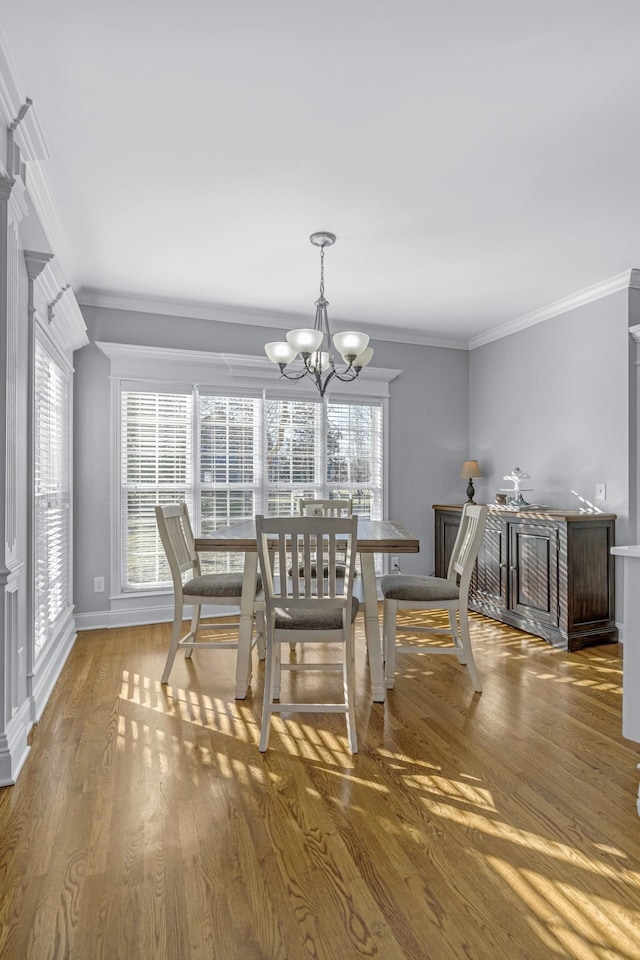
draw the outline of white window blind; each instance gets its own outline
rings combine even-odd
[[[195,532],[206,536],[231,523],[252,519],[257,512],[272,515],[296,513],[300,498],[352,496],[355,509],[362,517],[382,517],[382,409],[380,404],[321,403],[283,399],[213,395],[194,388],[191,394],[121,389],[121,501],[122,589],[127,590],[149,589],[170,583],[170,576],[156,528],[154,504],[184,500],[188,503]],[[203,554],[203,571],[242,570],[243,554]]]
[[[65,373],[37,340],[35,346],[34,395],[34,488],[35,494],[34,527],[35,548],[34,553],[34,624],[36,657],[55,632],[56,621],[70,604],[70,487],[69,432],[70,428],[69,383]]]
[[[324,448],[323,437],[324,406],[318,403],[283,400],[266,400],[265,405],[265,450],[268,492],[268,506],[266,512],[270,515],[290,515],[297,511],[297,503],[300,498],[322,497],[323,485],[322,465]]]
[[[192,419],[192,400],[191,395],[124,390],[121,396],[121,467],[122,489],[121,503],[122,569],[123,586],[134,588],[149,587],[170,582],[170,574],[157,529],[154,505],[186,500],[192,508],[193,464]]]
[[[259,501],[262,474],[260,451],[260,400],[245,397],[201,396],[199,400],[199,442],[198,446],[200,485],[193,500],[199,501],[200,531],[204,537],[222,527],[253,518]],[[241,554],[213,554],[202,558],[203,572],[223,572],[229,570],[241,570],[244,558]]]
[[[352,498],[354,512],[363,517],[382,518],[382,484],[383,470],[382,447],[382,412],[380,406],[341,403],[330,404],[327,410],[327,472],[326,481],[330,496],[336,498]]]

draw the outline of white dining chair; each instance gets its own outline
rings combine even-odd
[[[355,623],[359,601],[353,597],[353,581],[357,535],[357,517],[288,517],[268,518],[258,515],[256,519],[257,544],[265,607],[266,657],[265,684],[259,750],[265,752],[268,746],[272,713],[280,712],[345,713],[348,741],[352,753],[358,752],[354,706],[355,686]],[[336,702],[304,702],[280,701],[282,672],[331,671],[342,671],[342,699]],[[339,661],[296,659],[283,662],[281,646],[297,643],[306,647],[311,644],[337,644],[342,655]],[[327,557],[327,577],[318,577],[312,574],[312,559],[315,555]],[[342,549],[345,556],[345,576],[336,576],[336,556]]]
[[[202,574],[186,503],[180,502],[174,504],[156,505],[155,510],[158,529],[171,572],[174,591],[174,616],[169,650],[161,681],[162,685],[167,683],[178,649],[185,649],[185,658],[190,659],[195,649],[238,649],[238,639],[230,640],[198,640],[198,630],[227,630],[232,627],[237,636],[239,627],[237,623],[221,622],[208,623],[205,628],[200,626],[201,607],[205,605],[241,606],[243,573]],[[250,640],[251,648],[257,644],[259,655],[264,656],[264,638],[263,615],[260,609],[255,613],[256,631]],[[193,606],[191,624],[187,633],[181,637],[184,606]],[[260,588],[259,578],[255,590]]]
[[[383,611],[383,649],[386,687],[390,689],[394,686],[396,652],[455,655],[460,663],[467,666],[475,690],[481,692],[482,686],[473,655],[469,633],[468,612],[468,599],[470,582],[486,523],[487,507],[466,503],[463,508],[460,525],[449,563],[447,578],[393,574],[382,577],[380,585],[384,600]],[[418,623],[403,624],[403,628],[410,632],[443,633],[452,635],[453,644],[437,647],[399,642],[397,636],[397,611],[406,610],[447,610],[451,629],[424,626]]]

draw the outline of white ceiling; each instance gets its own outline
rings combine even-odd
[[[64,266],[80,300],[88,290],[274,310],[287,329],[291,313],[312,316],[319,280],[319,253],[307,239],[316,229],[336,232],[339,241],[326,253],[326,290],[333,327],[397,330],[399,337],[463,341],[640,265],[640,4],[635,0],[348,0],[186,0],[110,0],[110,4],[79,0],[2,0],[2,33],[21,91],[31,98],[51,156],[41,166],[74,255]]]

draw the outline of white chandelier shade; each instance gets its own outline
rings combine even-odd
[[[286,335],[286,339],[289,344],[296,352],[302,355],[306,353],[311,353],[319,349],[323,340],[323,334],[321,330],[308,328],[291,330]]]

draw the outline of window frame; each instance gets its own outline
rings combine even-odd
[[[194,528],[200,531],[202,520],[202,504],[203,492],[234,488],[228,483],[216,488],[215,483],[206,483],[201,479],[202,463],[200,457],[202,399],[211,396],[235,398],[233,386],[221,391],[194,384],[189,392],[184,384],[135,381],[119,378],[114,380],[114,505],[113,512],[115,541],[113,555],[116,561],[112,580],[114,596],[135,597],[143,595],[165,594],[172,589],[169,581],[138,587],[126,583],[128,560],[125,550],[124,499],[128,486],[123,475],[123,398],[126,393],[162,393],[187,396],[192,418],[191,482],[186,493]],[[273,484],[269,479],[265,461],[266,411],[269,402],[313,403],[321,411],[313,435],[317,446],[315,451],[316,469],[326,461],[328,425],[327,409],[331,405],[353,405],[349,397],[326,397],[320,400],[294,396],[281,397],[268,396],[265,391],[239,393],[257,402],[257,426],[254,426],[257,448],[255,456],[261,461],[260,475],[250,483],[241,485],[253,491],[255,512],[268,512],[270,499],[275,490],[291,488],[293,497],[297,488],[303,488],[306,494],[312,486],[318,497],[328,497],[335,488],[363,487],[363,483],[338,483],[329,481],[323,472],[321,482],[310,483]],[[375,446],[380,448],[379,484],[375,486],[382,519],[386,514],[385,453],[385,433],[387,421],[387,400],[376,398],[365,399],[360,397],[355,405],[373,407],[379,409],[380,427],[374,440]]]

